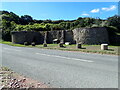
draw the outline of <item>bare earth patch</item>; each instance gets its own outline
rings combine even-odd
[[[49,87],[43,83],[36,81],[30,78],[28,78],[24,76],[20,75],[5,67],[1,67],[0,70],[0,89],[5,89],[5,88],[9,89],[18,88],[20,89],[25,88],[51,88]]]

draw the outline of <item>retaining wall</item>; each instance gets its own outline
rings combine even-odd
[[[107,28],[101,27],[97,27],[95,28],[78,28],[73,30],[74,36],[75,41],[76,39],[76,43],[87,44],[100,44],[105,43],[109,44],[108,33],[106,29]]]
[[[68,42],[72,43],[72,44],[76,43],[87,44],[100,44],[105,43],[109,44],[108,33],[106,29],[107,28],[99,27],[97,28],[79,28],[72,30],[64,30],[48,31],[39,31],[41,32],[28,31],[12,32],[12,42],[15,43],[23,44],[24,42],[33,43],[31,42],[36,42],[37,44],[41,44],[45,43],[45,42],[50,44],[51,42],[52,44],[54,39],[58,39],[59,41],[63,43]]]

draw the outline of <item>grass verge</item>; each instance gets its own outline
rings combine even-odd
[[[9,45],[13,46],[24,47],[30,47],[34,48],[32,47],[36,48],[51,49],[59,50],[70,51],[77,51],[89,53],[93,53],[104,54],[119,55],[120,55],[119,51],[118,53],[120,46],[109,46],[109,49],[107,50],[102,50],[100,49],[100,45],[82,45],[82,48],[80,49],[76,49],[76,45],[75,44],[71,45],[63,45],[66,47],[62,48],[61,48],[57,45],[59,44],[48,44],[47,47],[43,47],[43,45],[39,45],[33,46],[29,45],[27,46],[19,44],[15,44],[11,42],[4,41],[0,41],[0,43]]]

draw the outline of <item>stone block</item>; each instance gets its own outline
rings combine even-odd
[[[108,44],[101,44],[101,50],[108,50]]]
[[[60,47],[64,47],[63,44],[64,43],[59,43],[58,46]]]
[[[35,46],[35,42],[32,42],[31,45],[34,46]]]
[[[47,43],[43,43],[43,47],[47,47]]]
[[[82,45],[78,43],[77,45],[76,43],[76,47],[77,49],[82,48]]]
[[[59,40],[58,39],[54,39],[53,42],[54,44],[58,44],[59,42]]]
[[[24,42],[24,46],[25,44],[26,46],[30,44],[28,42]]]
[[[65,45],[70,45],[70,42],[65,42]]]

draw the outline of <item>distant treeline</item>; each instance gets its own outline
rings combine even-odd
[[[12,12],[4,11],[0,11],[1,23],[0,28],[2,31],[2,39],[8,41],[12,40],[11,39],[10,32],[13,31],[42,31],[59,30],[71,30],[75,28],[88,27],[104,27],[108,28],[109,31],[110,29],[110,33],[120,33],[120,16],[116,15],[113,16],[108,18],[105,20],[98,18],[84,17],[86,18],[79,17],[78,19],[74,20],[58,20],[54,21],[49,19],[45,20],[37,20],[32,18],[31,16],[27,15],[19,16]]]

